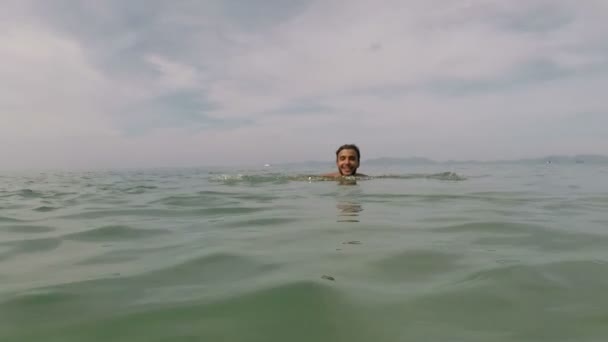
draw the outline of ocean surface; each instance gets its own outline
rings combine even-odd
[[[308,176],[334,170],[317,166],[306,168],[289,167],[168,169],[84,171],[0,172],[0,342],[172,341],[372,341],[552,341],[608,341],[608,165],[570,164],[472,164],[364,167],[359,170],[371,178],[341,182]]]

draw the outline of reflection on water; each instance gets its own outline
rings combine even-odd
[[[361,194],[361,189],[358,187],[340,187],[341,191],[337,197],[337,201],[338,217],[337,222],[359,222],[359,212],[364,211],[357,197]],[[356,179],[341,179],[339,183],[341,185],[357,185]]]
[[[358,218],[359,214],[358,213],[362,211],[362,206],[358,203],[350,201],[343,202],[339,202],[336,207],[339,209],[338,216],[338,222],[359,222]]]
[[[341,185],[357,185],[357,183],[356,178],[348,177],[343,177],[345,178],[340,178],[338,181],[340,186]]]

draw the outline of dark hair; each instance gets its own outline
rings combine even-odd
[[[349,149],[355,150],[357,155],[357,159],[360,160],[360,151],[358,147],[356,145],[352,144],[347,144],[340,146],[336,152],[336,159],[337,159],[339,154],[342,150]]]

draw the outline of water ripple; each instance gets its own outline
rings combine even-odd
[[[121,241],[133,239],[139,239],[156,236],[162,234],[167,234],[171,231],[164,229],[153,229],[149,228],[145,229],[137,229],[132,227],[121,225],[110,225],[96,228],[77,233],[66,235],[64,237],[65,239],[82,241]]]

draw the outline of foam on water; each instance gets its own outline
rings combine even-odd
[[[277,173],[269,174],[220,174],[212,173],[209,178],[210,181],[217,182],[232,183],[245,182],[254,184],[259,183],[281,183],[291,181],[299,182],[304,181],[314,182],[325,181],[365,181],[377,179],[404,180],[427,179],[432,179],[446,181],[463,181],[468,178],[453,172],[441,172],[437,173],[392,174],[369,176],[344,176],[339,178],[315,175],[294,175]]]

